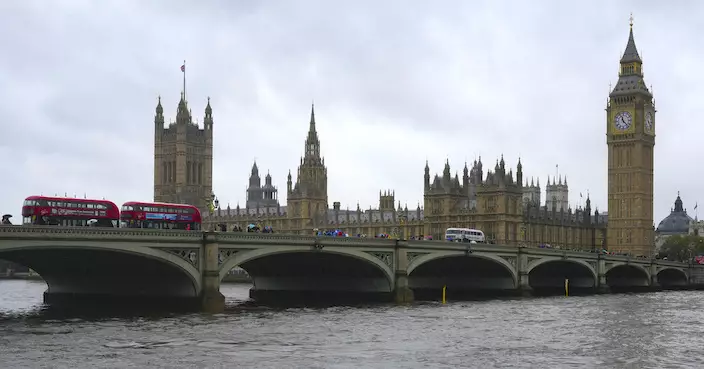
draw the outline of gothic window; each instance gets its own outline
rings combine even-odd
[[[161,178],[162,184],[166,184],[167,182],[168,175],[167,170],[167,164],[166,162],[162,162],[162,167]]]
[[[202,184],[202,180],[203,170],[202,163],[198,163],[198,184]]]
[[[186,181],[188,185],[189,184],[191,183],[191,162],[189,161],[187,161],[186,169],[187,179]]]

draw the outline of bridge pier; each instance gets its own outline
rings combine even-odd
[[[596,272],[597,272],[597,278],[596,293],[601,294],[607,294],[611,292],[611,290],[607,282],[606,275],[606,263],[602,256],[601,252],[598,256]]]
[[[220,291],[220,281],[219,262],[218,258],[219,252],[219,247],[216,234],[213,232],[203,232],[202,256],[202,289],[200,293],[201,310],[210,313],[220,313],[224,311],[225,307],[225,300],[224,296]]]
[[[530,287],[528,268],[528,262],[527,255],[522,252],[522,248],[519,248],[517,258],[517,271],[518,276],[517,287],[518,296],[529,297],[533,296],[533,290],[531,286]]]
[[[395,254],[396,256],[395,264],[396,266],[394,276],[394,282],[393,297],[395,302],[401,304],[410,303],[414,301],[414,292],[409,286],[407,269],[408,271],[408,264],[407,249],[404,247],[399,247],[401,242],[406,242],[407,247],[407,241],[397,241]]]
[[[649,286],[651,291],[657,292],[662,290],[662,286],[660,284],[658,280],[658,274],[657,265],[654,263],[652,261],[649,267],[650,277],[650,284]]]

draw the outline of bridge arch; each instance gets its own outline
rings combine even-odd
[[[439,259],[455,257],[472,257],[494,262],[502,266],[511,276],[515,287],[518,279],[518,275],[516,269],[505,259],[493,254],[477,252],[468,253],[464,251],[445,251],[443,252],[435,252],[415,258],[409,264],[407,270],[408,276],[416,269],[422,265]]]
[[[606,283],[610,288],[629,287],[646,287],[650,286],[651,278],[649,270],[647,268],[640,264],[625,262],[620,262],[618,263],[610,264],[605,272]]]
[[[222,280],[231,269],[238,266],[244,269],[249,273],[254,285],[254,290],[287,291],[306,291],[310,290],[323,291],[376,292],[389,293],[393,291],[395,279],[393,268],[394,253],[387,252],[389,265],[380,258],[368,252],[360,251],[345,247],[334,247],[328,246],[318,249],[305,245],[297,246],[278,246],[262,248],[257,248],[253,246],[251,250],[231,250],[237,252],[221,262],[219,274]],[[288,264],[296,264],[295,257],[301,261],[309,261],[316,266],[327,267],[327,264],[336,264],[342,266],[350,262],[355,263],[356,267],[349,266],[348,270],[358,270],[361,275],[357,276],[340,274],[330,276],[330,280],[324,275],[317,277],[304,272],[298,273],[288,269]],[[269,270],[263,271],[261,266],[267,258],[285,269],[280,275]],[[286,257],[288,262],[282,263],[282,257]],[[338,286],[326,285],[328,283],[338,283]],[[285,275],[287,273],[296,275]]]
[[[656,274],[656,278],[659,285],[664,288],[681,287],[688,285],[689,278],[688,274],[683,269],[674,267],[670,267],[666,266],[658,270]]]
[[[189,286],[180,285],[180,291],[172,290],[176,297],[197,297],[201,290],[201,274],[197,267],[179,256],[164,250],[153,248],[154,243],[125,242],[94,242],[55,240],[17,240],[10,243],[0,243],[0,258],[19,263],[33,269],[43,277],[48,286],[48,292],[67,292],[81,294],[81,291],[71,291],[71,283],[77,283],[76,278],[65,276],[59,269],[46,262],[46,258],[54,258],[54,264],[60,267],[61,259],[56,255],[67,254],[85,254],[85,262],[90,263],[112,257],[118,271],[125,274],[121,276],[127,281],[135,271],[132,265],[119,265],[119,257],[124,256],[130,261],[147,260],[153,265],[159,265],[188,281]],[[90,291],[84,291],[91,294],[110,294],[111,290],[108,286],[104,286],[106,290],[100,291],[99,281],[96,280]],[[115,275],[116,281],[118,284],[120,276]],[[86,275],[84,279],[90,279],[90,275]],[[151,281],[147,280],[143,283],[147,285]],[[147,296],[149,292],[142,291]],[[123,291],[123,294],[130,291]],[[174,288],[179,286],[170,286]]]
[[[483,252],[467,252],[458,250],[436,252],[416,257],[410,261],[407,269],[409,286],[414,292],[417,299],[422,300],[428,299],[433,300],[439,299],[444,288],[449,299],[473,298],[479,296],[491,296],[514,293],[518,279],[517,272],[512,263],[497,255]]]
[[[546,256],[528,263],[527,270],[530,286],[535,289],[548,288],[546,289],[564,288],[565,279],[570,280],[570,286],[577,288],[595,288],[598,284],[598,275],[594,267],[589,262],[575,258],[552,256]]]

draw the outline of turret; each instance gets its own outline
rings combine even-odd
[[[524,184],[523,183],[523,181],[522,164],[520,158],[519,158],[517,166],[516,178],[516,182],[520,185]]]
[[[156,142],[160,142],[164,127],[164,120],[163,109],[160,96],[158,98],[158,103],[155,110],[155,115],[154,119],[155,127],[155,132]]]
[[[290,169],[287,178],[287,193],[289,193],[289,195],[292,191],[292,177]]]
[[[465,165],[463,171],[463,187],[466,189],[468,189],[470,184],[469,171],[467,164],[467,162],[465,162]]]
[[[204,128],[207,133],[211,136],[212,136],[212,129],[213,121],[212,108],[210,104],[210,97],[208,97],[207,100],[207,104],[205,109],[204,124]]]
[[[591,202],[589,194],[587,194],[587,197],[585,207],[585,215],[584,223],[587,225],[591,224]]]
[[[187,102],[186,101],[183,93],[181,93],[181,98],[178,105],[176,119],[176,124],[181,125],[190,124],[192,120],[191,119],[191,114],[187,106]]]
[[[424,186],[425,192],[428,192],[430,187],[430,171],[427,159],[424,171]]]

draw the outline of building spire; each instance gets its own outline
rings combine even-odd
[[[311,106],[311,114],[309,130],[309,136],[313,135],[311,134],[316,134],[315,120],[314,103],[312,103]]]
[[[309,163],[315,162],[321,164],[323,163],[322,159],[320,155],[320,143],[316,129],[314,106],[313,102],[311,105],[311,114],[309,127],[309,131],[306,139],[305,148],[304,162]]]
[[[633,34],[633,17],[631,13],[630,22],[629,21],[630,27],[629,36],[626,48],[622,57],[619,63],[630,63],[635,62],[642,63],[642,61],[637,50]]]

